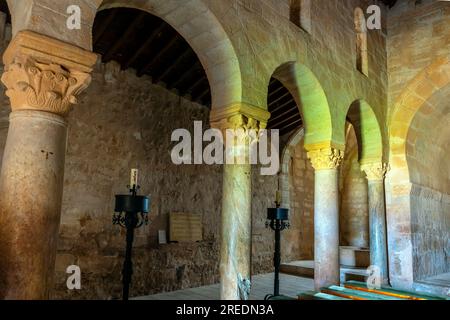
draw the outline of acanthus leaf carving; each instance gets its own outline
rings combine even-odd
[[[319,149],[308,152],[308,157],[310,160],[314,169],[318,170],[337,169],[343,159],[344,155],[344,151],[334,148],[322,148],[324,149]]]
[[[23,55],[17,55],[9,65],[7,65],[1,79],[7,88],[6,95],[10,98],[11,102],[12,110],[30,109],[50,112],[64,116],[69,112],[72,106],[77,103],[77,96],[90,85],[91,78],[90,74],[83,72],[66,70],[61,66],[56,64],[39,62],[29,56]]]
[[[379,162],[375,162],[377,163],[369,163],[361,165],[361,170],[365,172],[368,181],[381,181],[385,178],[386,174],[389,170],[390,169],[388,164]]]

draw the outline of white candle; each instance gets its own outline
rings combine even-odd
[[[138,169],[131,169],[130,188],[131,187],[132,189],[134,185],[135,186],[137,187],[138,184],[137,180],[138,182]]]

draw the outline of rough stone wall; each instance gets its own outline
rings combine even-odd
[[[300,260],[314,260],[314,170],[304,148],[304,138],[297,145],[292,147],[291,159],[289,168],[290,174],[289,178],[290,190],[291,228],[283,234],[285,241],[283,244],[284,253],[284,261],[288,262]]]
[[[340,185],[340,245],[345,246],[351,246],[369,248],[369,237],[368,186],[367,180],[359,165],[357,138],[354,130],[351,125],[348,131],[344,160],[340,168],[340,175],[339,179]]]
[[[252,254],[252,271],[253,275],[273,272],[274,237],[274,233],[270,228],[266,228],[265,226],[267,214],[267,208],[274,207],[274,203],[277,189],[277,176],[264,176],[260,175],[260,166],[254,166],[252,170]]]

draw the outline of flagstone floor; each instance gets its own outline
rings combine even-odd
[[[134,298],[136,300],[219,300],[219,284],[208,286],[171,292]],[[280,274],[280,293],[288,296],[297,297],[297,294],[301,292],[314,290],[314,284],[312,279]],[[264,300],[265,295],[273,293],[273,285],[274,273],[269,274],[259,275],[253,277],[253,285],[250,300]]]

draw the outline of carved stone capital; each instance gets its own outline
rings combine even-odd
[[[389,165],[385,163],[377,162],[375,163],[370,163],[362,164],[361,166],[361,170],[365,172],[368,181],[380,181],[384,180],[385,176],[389,169]]]
[[[96,63],[97,56],[92,53],[51,38],[46,37],[29,31],[22,31],[17,34],[10,44],[4,55],[5,71],[2,76],[1,80],[7,88],[6,95],[10,98],[12,110],[35,110],[44,111],[64,116],[69,112],[72,106],[77,103],[77,96],[90,85],[92,66]]]
[[[314,169],[318,170],[337,169],[342,161],[345,153],[341,150],[334,148],[323,148],[325,149],[312,150],[308,152],[308,157],[310,160]]]
[[[222,130],[229,129],[236,129],[241,128],[245,130],[251,130],[249,129],[260,130],[265,129],[269,118],[270,118],[270,113],[264,109],[244,103],[238,103],[225,107],[217,108],[213,108],[211,112],[210,120],[212,127]]]
[[[230,134],[236,138],[238,145],[245,144],[256,141],[259,139],[260,130],[265,129],[265,123],[262,123],[254,118],[250,118],[242,114],[237,114],[221,120],[218,122],[212,123],[212,127],[221,130],[225,141],[226,141]]]

